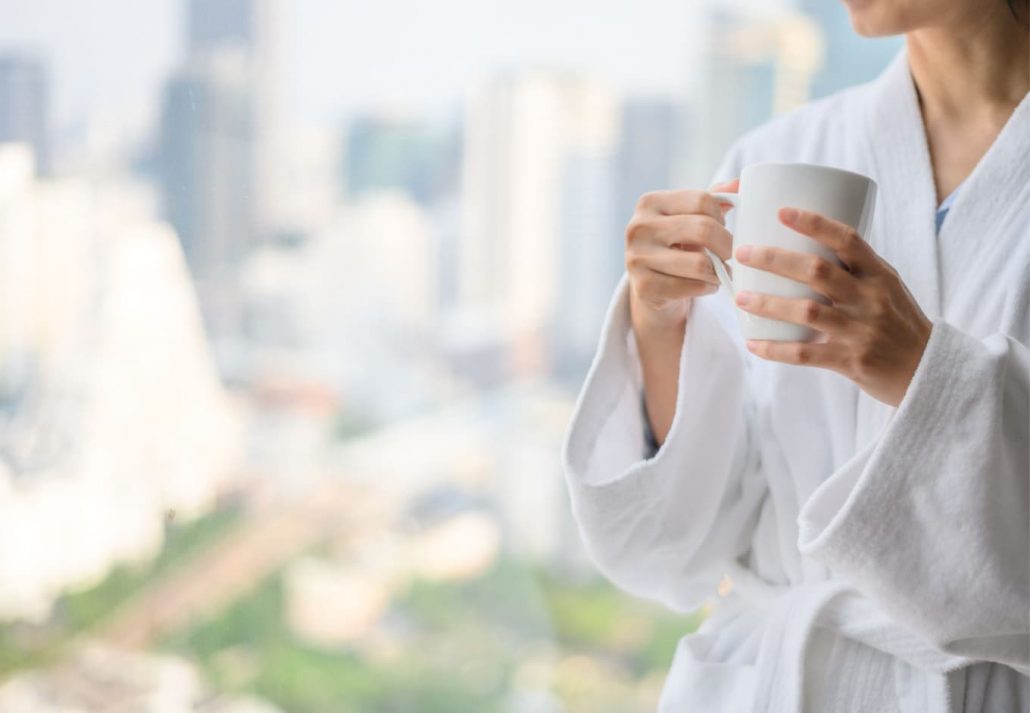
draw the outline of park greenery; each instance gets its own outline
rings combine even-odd
[[[376,641],[329,649],[301,643],[292,635],[285,621],[282,577],[274,575],[218,616],[166,641],[167,648],[198,662],[218,689],[234,693],[253,693],[274,702],[290,713],[411,713],[498,713],[524,710],[589,711],[600,713],[654,709],[656,685],[670,661],[678,638],[698,626],[701,614],[685,617],[624,595],[600,580],[572,581],[535,566],[505,558],[482,578],[463,582],[413,581],[394,603],[376,631]]]
[[[228,533],[241,519],[241,508],[234,504],[227,504],[205,516],[188,523],[169,521],[166,526],[165,541],[160,553],[152,560],[134,565],[123,565],[115,568],[100,582],[66,594],[58,600],[50,617],[45,623],[37,625],[8,623],[0,623],[0,680],[19,670],[45,666],[59,660],[71,643],[105,621],[115,611],[158,577],[202,551]]]
[[[369,639],[329,648],[303,642],[294,635],[286,620],[282,571],[274,574],[216,615],[169,636],[159,647],[195,662],[217,692],[254,694],[273,702],[289,713],[517,713],[524,711],[623,713],[653,710],[660,684],[679,637],[697,628],[702,615],[682,616],[622,593],[596,576],[575,575],[506,555],[480,578],[462,581],[412,580],[399,590]],[[188,524],[169,523],[163,552],[149,563],[116,568],[100,583],[60,598],[50,619],[43,625],[0,624],[0,680],[19,670],[51,665],[146,587],[233,532],[243,519],[240,508],[229,506]]]

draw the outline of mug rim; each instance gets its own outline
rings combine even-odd
[[[743,177],[744,173],[756,168],[798,168],[813,169],[840,174],[865,180],[870,182],[876,185],[876,181],[871,177],[857,172],[826,165],[803,162],[760,162],[746,165],[741,172],[741,177]]]

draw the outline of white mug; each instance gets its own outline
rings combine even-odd
[[[718,200],[735,206],[734,245],[772,246],[815,255],[839,264],[834,253],[816,241],[783,225],[778,218],[778,211],[786,206],[815,212],[853,227],[864,237],[871,222],[877,189],[875,181],[865,176],[844,170],[811,164],[764,163],[747,166],[741,173],[738,193],[714,193]],[[734,264],[732,282],[722,260],[710,250],[706,249],[721,283],[732,296],[742,290],[790,298],[805,298],[827,303],[826,299],[805,285],[785,277],[739,264]],[[737,312],[744,339],[787,341],[812,341],[817,332],[806,326],[753,315],[738,308]]]

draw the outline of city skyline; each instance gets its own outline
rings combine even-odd
[[[641,713],[652,710],[677,639],[706,616],[663,612],[602,583],[587,561],[564,489],[559,450],[623,260],[625,226],[641,193],[707,178],[728,143],[756,123],[805,101],[826,68],[818,49],[827,28],[795,10],[717,12],[711,2],[568,3],[561,14],[542,0],[513,5],[447,0],[430,8],[386,0],[363,13],[329,0],[98,0],[87,8],[67,0],[40,0],[23,8],[0,0],[0,55],[39,57],[48,74],[15,108],[28,126],[50,127],[57,171],[38,172],[29,131],[0,146],[0,569],[0,708],[52,713],[58,699],[101,713],[130,696],[148,700],[141,713],[335,713],[342,711]]]
[[[294,0],[281,22],[288,55],[284,69],[287,100],[302,122],[331,123],[366,109],[392,108],[441,115],[459,111],[464,88],[482,74],[525,63],[593,73],[609,78],[620,93],[632,95],[677,95],[689,90],[701,32],[695,16],[708,4],[702,0],[647,0],[641,3],[601,3],[576,0],[555,14],[550,3],[538,0],[511,7],[455,0],[437,6],[431,15],[414,14],[403,0],[380,3],[356,15],[346,7],[326,0]],[[56,128],[63,131],[86,120],[90,114],[126,113],[130,122],[159,96],[161,84],[186,51],[187,3],[176,0],[100,0],[87,6],[67,6],[59,0],[40,0],[29,5],[13,0],[0,0],[0,45],[48,55],[53,66]],[[352,66],[377,66],[375,74],[345,71]],[[406,57],[420,57],[420,62],[398,62],[399,51]]]

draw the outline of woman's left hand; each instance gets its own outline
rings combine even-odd
[[[785,298],[740,291],[735,299],[741,308],[753,314],[808,326],[824,334],[823,341],[803,343],[752,340],[747,343],[749,350],[761,358],[791,364],[817,366],[834,370],[851,379],[869,395],[892,406],[900,405],[928,341],[932,326],[894,269],[880,258],[853,228],[813,212],[784,207],[778,215],[783,224],[833,250],[842,266],[815,256],[768,246],[740,246],[735,253],[740,264],[777,274],[805,284],[831,301],[829,305],[813,300]]]

